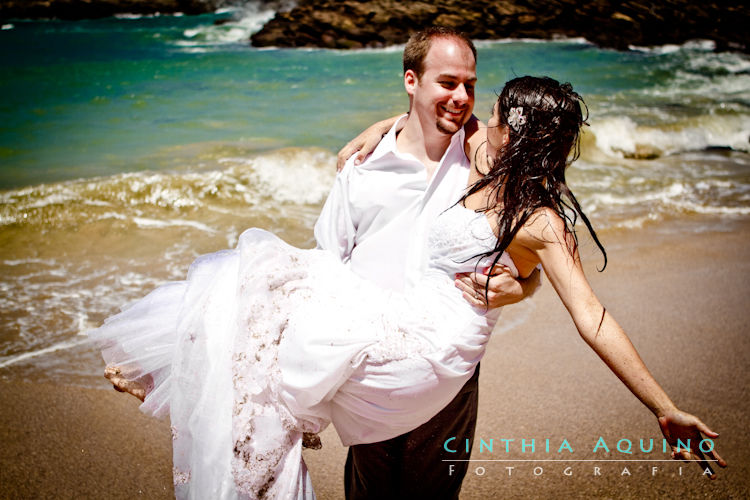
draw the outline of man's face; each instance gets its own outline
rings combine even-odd
[[[423,126],[433,122],[439,132],[451,135],[458,131],[470,117],[474,107],[474,90],[476,79],[476,63],[470,48],[459,39],[439,37],[433,39],[424,63],[424,71],[421,78],[411,75],[416,84],[409,87],[409,75],[407,75],[407,90],[413,97],[413,109],[418,115]]]

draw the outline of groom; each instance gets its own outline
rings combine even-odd
[[[404,50],[404,85],[409,98],[409,113],[400,132],[398,123],[387,133],[373,153],[361,164],[355,165],[353,156],[338,176],[314,229],[318,247],[333,252],[357,274],[386,288],[400,291],[419,277],[427,262],[426,230],[439,214],[458,200],[467,184],[470,165],[464,150],[465,134],[464,125],[472,114],[476,79],[476,51],[472,42],[463,34],[444,28],[430,28],[412,35]],[[457,498],[468,462],[453,462],[450,470],[442,459],[468,459],[470,455],[444,454],[443,443],[450,437],[473,439],[477,413],[479,368],[451,403],[429,421],[411,432],[383,442],[351,446],[348,453],[345,474],[346,499],[427,498]],[[508,273],[489,278],[491,308],[520,301],[535,284],[523,284],[509,278]],[[484,306],[484,289],[488,276],[478,275],[471,281],[464,279],[473,290],[468,299]]]

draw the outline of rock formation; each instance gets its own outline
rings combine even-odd
[[[750,3],[743,0],[728,0],[702,3],[689,0],[664,0],[657,2],[598,0],[584,2],[574,0],[312,0],[251,0],[283,9],[251,38],[254,46],[355,48],[374,47],[404,43],[413,31],[432,25],[443,25],[460,29],[475,39],[582,37],[598,45],[622,50],[632,46],[647,46],[671,43],[680,44],[693,39],[709,39],[714,41],[718,50],[750,51],[747,27],[750,23]],[[0,0],[0,19],[23,18],[48,18],[71,19],[98,18],[124,13],[140,14],[171,13],[199,14],[211,12],[221,6],[240,3],[244,0]],[[297,6],[283,8],[291,2]]]
[[[179,13],[189,14],[200,14],[216,11],[217,3],[212,0],[0,0],[0,19],[60,19],[71,20],[103,18],[125,13],[143,15],[160,13],[165,14]]]
[[[279,13],[251,38],[254,46],[354,48],[381,46],[405,42],[412,31],[431,25],[444,25],[462,30],[474,39],[583,37],[600,46],[623,49],[633,45],[642,46],[682,43],[692,39],[709,39],[715,41],[719,50],[749,51],[747,31],[750,9],[745,1],[730,0],[722,3],[700,3],[681,0],[668,0],[657,2],[594,0],[585,3],[575,0],[455,0],[433,1],[361,0],[300,0],[295,8]]]

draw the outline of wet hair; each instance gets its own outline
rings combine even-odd
[[[476,49],[470,38],[465,34],[451,28],[437,26],[424,29],[411,35],[404,49],[403,56],[403,70],[405,74],[409,70],[414,71],[418,78],[421,78],[424,72],[424,62],[431,46],[432,40],[436,38],[453,38],[463,42],[471,49],[475,62],[477,57]]]
[[[493,265],[498,261],[517,233],[539,208],[550,208],[561,217],[565,225],[565,232],[572,235],[576,246],[578,241],[574,227],[578,219],[582,220],[604,257],[603,271],[607,263],[606,252],[578,201],[567,185],[565,175],[566,167],[580,155],[580,130],[588,118],[588,108],[583,100],[568,83],[561,84],[552,78],[523,76],[507,82],[497,100],[500,124],[508,129],[509,139],[500,149],[487,174],[471,186],[460,202],[464,201],[470,195],[486,188],[490,188],[490,197],[486,211],[495,211],[498,216],[498,240],[494,249],[478,256],[490,256],[496,252]]]

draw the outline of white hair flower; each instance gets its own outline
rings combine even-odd
[[[507,122],[514,130],[519,131],[520,127],[526,123],[526,117],[523,113],[523,107],[511,107],[508,115]]]

